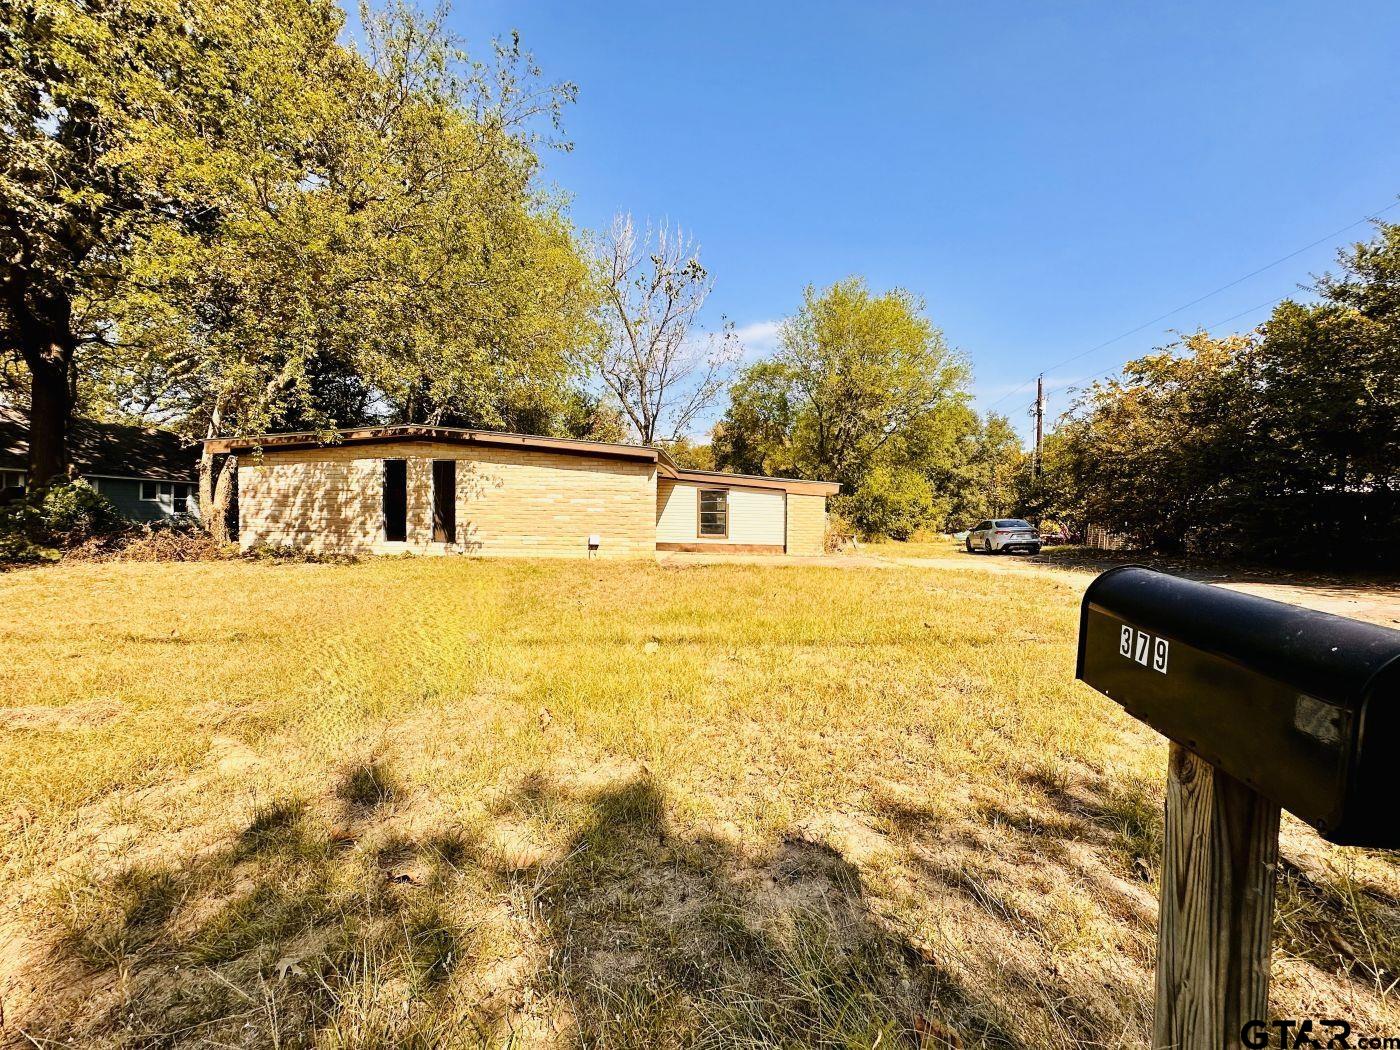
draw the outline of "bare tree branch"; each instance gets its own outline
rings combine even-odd
[[[729,371],[741,352],[731,324],[726,322],[718,334],[698,331],[698,317],[714,284],[699,260],[699,246],[678,228],[673,233],[665,223],[655,229],[649,225],[640,237],[630,214],[619,214],[596,251],[605,289],[604,318],[607,336],[592,362],[601,379],[618,401],[640,440],[647,444],[679,438],[701,412],[714,403],[727,387]]]

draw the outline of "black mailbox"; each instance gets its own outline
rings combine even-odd
[[[1304,820],[1333,842],[1387,848],[1400,846],[1400,632],[1131,566],[1106,571],[1090,584],[1082,602],[1077,677],[1118,702],[1131,714]]]

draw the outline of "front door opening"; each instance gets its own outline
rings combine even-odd
[[[407,537],[407,484],[406,461],[401,459],[385,459],[383,463],[383,491],[382,502],[384,537],[386,541],[405,541]]]
[[[456,460],[435,460],[432,465],[433,499],[433,540],[439,542],[456,543]]]

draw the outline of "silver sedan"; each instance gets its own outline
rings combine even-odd
[[[1029,522],[1019,519],[983,520],[971,529],[965,539],[968,552],[982,551],[988,553],[1007,551],[1024,550],[1034,554],[1040,551],[1042,544],[1039,532]]]

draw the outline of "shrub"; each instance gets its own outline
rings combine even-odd
[[[24,564],[58,560],[61,556],[59,551],[34,543],[22,532],[0,531],[0,565],[11,564]],[[7,528],[4,524],[0,524],[0,530]]]
[[[83,546],[105,549],[118,539],[130,528],[130,524],[118,514],[109,502],[81,479],[54,483],[46,488],[29,493],[24,499],[0,509],[0,562],[27,563],[58,560],[62,552]]]
[[[864,531],[902,540],[935,517],[935,503],[934,494],[928,479],[915,470],[902,467],[879,466],[869,473],[851,496],[837,497],[838,509],[860,524]]]
[[[824,536],[824,550],[828,553],[838,553],[854,540],[856,535],[855,525],[837,511],[833,511],[828,514],[826,529]]]
[[[110,502],[82,480],[78,479],[51,485],[42,491],[39,507],[43,533],[52,545],[64,549],[76,546],[90,540],[113,538],[130,528],[130,523],[117,512]]]
[[[340,565],[357,564],[363,559],[359,556],[351,553],[323,552],[287,544],[276,545],[264,542],[257,542],[242,552],[242,558],[253,561],[310,564],[329,564]]]

